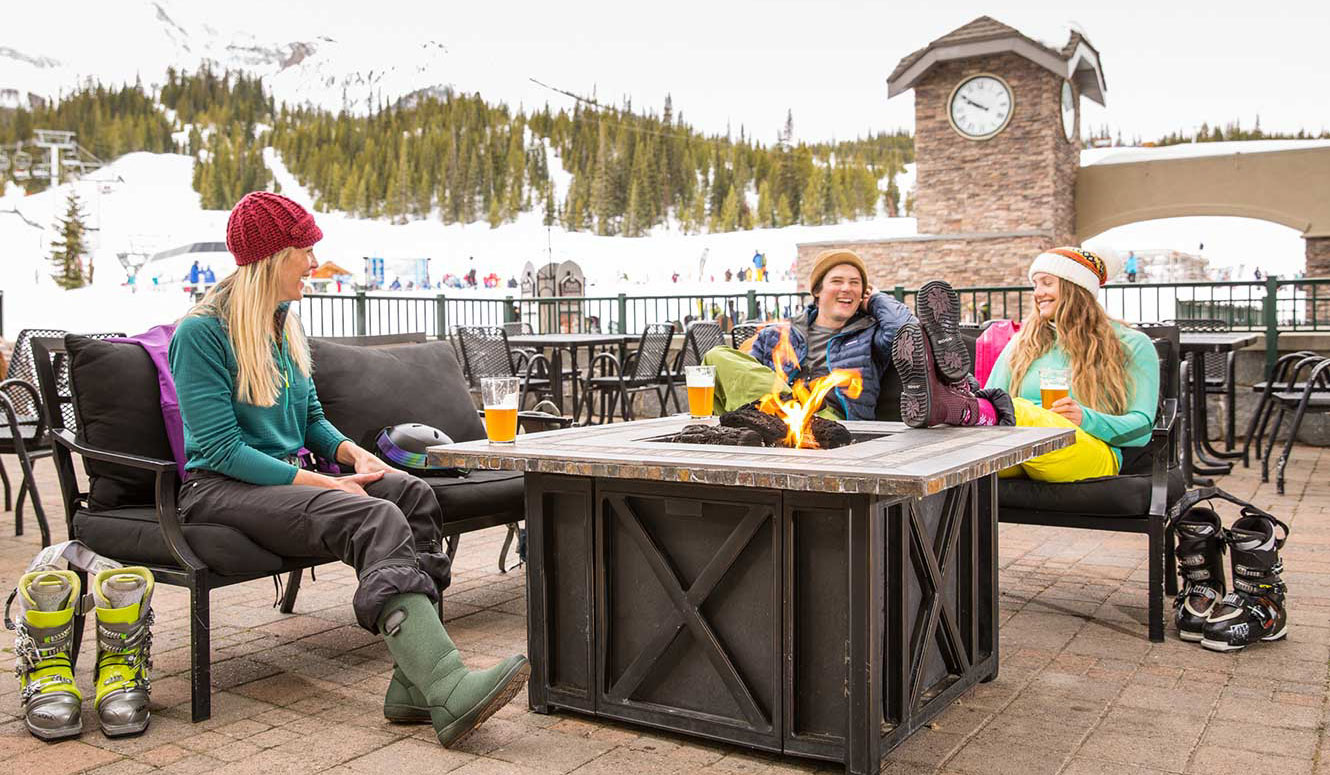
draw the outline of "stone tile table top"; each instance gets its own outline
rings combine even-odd
[[[730,485],[788,490],[926,496],[1070,445],[1075,439],[1071,429],[1012,427],[942,427],[915,430],[900,423],[851,421],[845,423],[857,442],[834,450],[719,446],[673,443],[659,440],[699,421],[681,415],[655,419],[520,435],[514,444],[500,445],[483,440],[429,447],[430,462],[436,465],[632,479]]]

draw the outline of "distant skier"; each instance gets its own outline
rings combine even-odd
[[[766,278],[766,259],[764,254],[759,251],[755,251],[752,261],[755,268],[754,280],[763,282]]]
[[[393,291],[397,291],[402,289],[400,281],[398,278],[395,277],[389,287],[389,290]]]
[[[731,282],[733,278],[733,273],[730,269],[726,269],[724,274],[724,278],[726,282]]]
[[[205,284],[212,285],[216,283],[216,277],[214,271],[210,265],[205,268],[203,277]]]
[[[200,279],[200,268],[198,260],[195,260],[192,265],[189,271],[189,281],[191,285],[197,286]]]
[[[1133,251],[1130,251],[1127,259],[1125,263],[1125,268],[1127,276],[1129,282],[1134,283],[1136,282],[1138,271],[1138,260]]]

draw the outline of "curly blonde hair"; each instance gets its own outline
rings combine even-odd
[[[1079,402],[1097,411],[1109,414],[1122,414],[1126,412],[1132,387],[1127,366],[1127,352],[1114,330],[1109,316],[1090,292],[1076,284],[1058,278],[1059,298],[1051,321],[1043,319],[1036,308],[1024,321],[1011,355],[1011,395],[1019,395],[1022,383],[1032,363],[1057,345],[1066,353],[1071,367],[1071,389]]]

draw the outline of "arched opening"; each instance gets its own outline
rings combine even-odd
[[[1148,220],[1116,227],[1103,232],[1086,241],[1084,246],[1095,250],[1118,253],[1124,260],[1130,251],[1136,251],[1141,260],[1147,252],[1153,258],[1143,269],[1140,281],[1169,282],[1196,279],[1227,280],[1255,280],[1257,268],[1263,277],[1272,273],[1289,279],[1306,270],[1306,246],[1298,230],[1269,221],[1250,218],[1219,216],[1193,216]],[[1175,269],[1166,271],[1154,258],[1161,252],[1176,251],[1180,254]],[[1203,265],[1187,258],[1193,256],[1204,259],[1209,271],[1202,277],[1187,270]]]

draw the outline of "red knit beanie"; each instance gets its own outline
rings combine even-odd
[[[226,243],[238,266],[244,266],[271,256],[286,248],[308,248],[324,237],[312,215],[296,202],[282,195],[259,191],[247,194],[235,205],[228,219]]]

